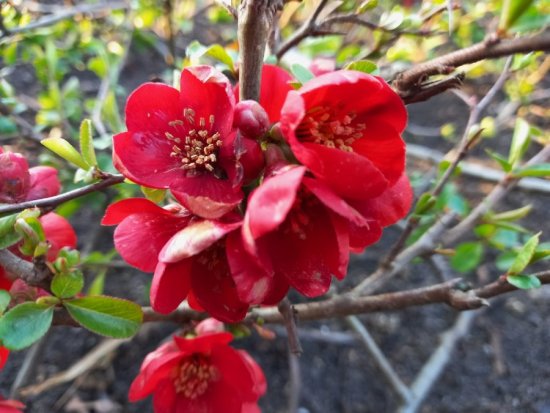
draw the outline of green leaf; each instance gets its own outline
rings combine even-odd
[[[59,273],[55,275],[52,281],[51,286],[52,292],[58,297],[63,299],[73,297],[81,291],[84,285],[84,278],[82,272],[79,270],[74,270],[68,273]]]
[[[483,245],[479,242],[467,242],[459,245],[455,250],[455,254],[452,258],[450,263],[452,268],[460,272],[468,272],[476,268],[479,264],[483,256],[484,250]]]
[[[72,317],[80,324],[84,327],[95,333],[115,338],[126,338],[135,334],[138,330],[141,324],[143,314],[140,306],[130,301],[107,296],[91,296],[63,302],[64,306]]]
[[[295,78],[301,83],[303,84],[310,80],[314,78],[314,75],[305,67],[299,64],[293,64],[290,69]]]
[[[356,10],[356,14],[361,14],[376,7],[378,5],[378,1],[376,0],[364,0],[358,7]]]
[[[495,264],[497,268],[501,271],[507,271],[507,269],[511,266],[515,259],[517,254],[515,251],[509,250],[498,255],[498,256],[495,261]]]
[[[534,254],[539,243],[540,232],[530,238],[525,244],[519,252],[511,266],[508,271],[508,275],[514,275],[518,274],[524,270],[531,260]]]
[[[92,127],[91,121],[88,119],[84,119],[80,126],[80,148],[83,160],[90,166],[97,166],[97,161],[93,144]]]
[[[41,142],[44,146],[52,151],[62,158],[75,165],[85,170],[90,169],[90,165],[87,164],[77,150],[66,140],[62,138],[54,137],[43,139]]]
[[[510,165],[515,166],[521,159],[528,147],[530,142],[530,126],[527,121],[521,118],[517,118],[515,126],[510,149],[509,153],[508,162]]]
[[[14,226],[17,219],[18,213],[10,215],[0,218],[0,249],[4,249],[16,243],[21,239],[21,235],[15,231]]]
[[[529,214],[532,209],[532,205],[530,204],[523,207],[516,209],[496,214],[491,215],[487,218],[491,221],[514,221],[523,218]]]
[[[375,63],[369,60],[358,60],[360,61],[355,61],[350,63],[344,67],[344,69],[349,70],[353,70],[363,72],[369,74],[375,74],[379,72],[378,67]]]
[[[532,4],[533,0],[503,0],[501,14],[498,27],[499,31],[505,31],[511,27],[525,12],[529,7]]]
[[[532,275],[508,275],[507,278],[508,283],[520,289],[529,289],[538,288],[541,286],[541,282],[536,276]]]
[[[0,339],[5,347],[11,350],[20,350],[29,346],[42,337],[48,330],[52,322],[54,308],[49,305],[26,302],[13,308],[4,315],[0,320]]]
[[[431,194],[426,192],[422,194],[419,198],[415,207],[414,214],[421,215],[426,213],[430,211],[436,203],[438,199]]]
[[[87,295],[92,296],[97,296],[103,294],[106,275],[107,270],[105,269],[99,272],[99,273],[94,279],[87,291]]]
[[[142,192],[146,197],[148,199],[152,201],[153,202],[158,203],[162,202],[165,198],[167,190],[163,189],[149,188],[150,187],[141,186],[140,188]]]
[[[218,44],[214,44],[207,49],[205,54],[219,61],[224,64],[229,68],[231,72],[235,72],[235,66],[232,58],[222,46]]]
[[[513,171],[513,175],[516,177],[545,177],[550,176],[550,163],[543,163],[527,166],[521,167]]]
[[[0,289],[0,315],[2,315],[8,307],[9,304],[11,300],[11,296],[8,291]]]
[[[512,169],[512,165],[504,157],[497,153],[486,149],[485,151],[491,158],[499,163],[504,172],[510,172]]]

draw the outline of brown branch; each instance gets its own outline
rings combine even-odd
[[[278,305],[278,309],[284,320],[284,323],[287,330],[288,336],[288,340],[289,348],[290,352],[294,355],[301,355],[303,351],[298,335],[296,323],[295,313],[293,308],[289,300],[285,297]]]
[[[239,72],[240,94],[240,100],[252,99],[258,101],[260,94],[261,73],[265,51],[271,29],[277,12],[282,9],[283,4],[283,0],[243,0],[239,8],[238,29],[238,38],[241,58]]]
[[[45,264],[38,262],[34,265],[30,262],[26,261],[7,250],[0,250],[0,267],[3,267],[7,272],[15,275],[30,285],[39,287],[48,291],[49,291],[49,280],[53,275]]]
[[[473,63],[490,58],[495,58],[520,53],[526,53],[536,51],[550,51],[550,33],[547,32],[536,36],[496,41],[484,41],[464,49],[459,50],[442,56],[427,62],[417,65],[408,70],[399,74],[392,85],[401,96],[408,96],[414,93],[414,89],[417,88],[420,82],[430,76],[438,74],[449,74],[456,68],[466,64]]]
[[[9,204],[0,206],[0,214],[12,213],[21,211],[28,208],[43,208],[50,209],[55,207],[62,203],[88,194],[123,182],[125,178],[121,175],[104,174],[105,178],[100,181],[81,188],[77,189],[51,197],[14,204]]]

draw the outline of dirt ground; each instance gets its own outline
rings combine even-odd
[[[435,384],[432,391],[419,411],[423,413],[550,413],[550,286],[535,291],[514,293],[495,300],[477,316],[470,331],[453,353],[449,364]],[[305,323],[299,326],[308,331],[315,329],[327,333],[319,339],[306,334],[301,340],[305,351],[300,359],[302,382],[299,413],[382,413],[395,411],[400,402],[360,343],[351,333],[340,335],[335,333],[349,330],[343,322],[331,320],[323,323]],[[152,412],[150,400],[132,404],[127,401],[128,388],[144,356],[173,332],[175,326],[168,324],[148,326],[132,341],[121,346],[106,363],[68,383],[27,399],[28,412]],[[365,315],[361,318],[402,379],[410,383],[439,342],[440,335],[453,324],[458,312],[440,305],[434,305],[397,312]],[[283,334],[269,342],[254,334],[235,345],[249,350],[263,368],[268,379],[268,394],[259,402],[264,413],[286,412],[289,381],[286,340]],[[75,328],[56,327],[47,336],[28,384],[36,383],[68,368],[102,340],[91,333]],[[410,122],[416,125],[437,127],[452,120],[460,129],[466,115],[464,107],[450,94],[410,107]],[[535,208],[523,225],[531,229],[549,230],[547,207],[550,203],[550,196],[515,190],[500,207],[502,211],[532,202]],[[108,292],[145,302],[147,283],[151,277],[137,271],[117,269],[109,272]],[[376,266],[376,260],[398,236],[398,230],[389,228],[380,243],[353,259],[349,277],[338,288],[348,288]],[[402,289],[425,285],[438,281],[430,266],[419,264],[391,282],[389,289]],[[146,72],[143,65],[130,61],[121,77],[129,89],[159,73],[163,68],[148,64]],[[12,353],[6,367],[0,374],[0,392],[6,396],[28,352]],[[98,213],[82,210],[73,220],[83,244],[99,220]],[[440,138],[424,138],[408,134],[406,138],[410,142],[444,150],[451,146]],[[462,187],[473,200],[491,186],[472,180],[463,180]],[[97,242],[106,250],[112,241],[110,229],[101,229]],[[497,269],[490,262],[482,270],[490,280],[498,276]],[[490,141],[491,146],[506,148],[508,139]],[[33,83],[32,74],[24,82]],[[498,105],[489,109],[496,113]]]

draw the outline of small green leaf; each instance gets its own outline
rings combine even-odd
[[[421,215],[422,215],[430,211],[436,203],[438,199],[431,194],[426,192],[422,194],[419,198],[415,207],[414,214]]]
[[[532,275],[508,275],[507,278],[508,283],[520,289],[528,289],[539,288],[541,285],[541,281],[536,276]]]
[[[511,266],[508,271],[508,275],[514,275],[518,274],[524,270],[531,260],[535,252],[539,242],[540,232],[530,238],[525,244],[519,252]]]
[[[54,309],[52,306],[30,302],[26,302],[13,308],[5,314],[0,320],[0,339],[5,347],[11,350],[20,350],[29,346],[42,337],[48,330],[52,321]]]
[[[514,24],[525,12],[529,7],[534,0],[504,0],[502,4],[501,14],[498,27],[499,31],[505,31],[514,25]]]
[[[42,139],[41,143],[46,147],[59,156],[71,163],[85,170],[90,169],[90,165],[87,164],[77,150],[66,140],[62,138],[56,137],[51,138]]]
[[[450,263],[451,267],[457,271],[465,273],[470,271],[476,268],[479,264],[483,256],[484,250],[483,245],[479,242],[467,242],[459,245],[455,250],[455,254],[452,258]]]
[[[360,61],[355,61],[350,63],[344,67],[344,69],[349,70],[353,70],[358,71],[369,74],[374,74],[378,73],[378,66],[373,62],[369,60],[358,60]]]
[[[14,226],[17,219],[18,213],[10,215],[0,218],[0,249],[4,249],[16,243],[21,239],[21,235],[15,231]]]
[[[8,307],[9,304],[11,300],[11,296],[8,291],[1,289],[0,290],[0,315],[2,315]]]
[[[512,141],[509,153],[508,163],[513,166],[514,166],[520,161],[528,147],[530,142],[530,126],[528,122],[521,118],[517,118],[512,139]]]
[[[130,301],[107,296],[92,296],[63,302],[71,317],[84,327],[95,333],[115,338],[126,338],[135,334],[138,330],[141,324],[143,314],[140,306]]]
[[[310,80],[314,78],[314,75],[305,67],[299,64],[293,64],[290,69],[295,78],[302,84],[303,84]]]
[[[52,281],[51,286],[52,292],[58,297],[63,299],[73,297],[81,291],[84,285],[84,278],[82,272],[79,270],[74,270],[68,273],[59,273],[55,275]]]
[[[235,66],[232,58],[222,46],[218,44],[214,44],[207,49],[205,54],[219,61],[224,64],[229,68],[231,72],[235,72]]]
[[[358,7],[356,11],[356,14],[361,14],[376,7],[378,5],[378,1],[376,0],[364,0]]]
[[[140,188],[142,192],[146,197],[148,199],[152,201],[153,202],[158,203],[162,202],[165,198],[167,190],[163,189],[149,188],[150,187],[141,186]]]
[[[487,218],[492,222],[499,221],[514,221],[523,218],[529,214],[532,209],[532,205],[530,204],[523,207],[516,209],[496,214],[491,215]]]
[[[94,147],[93,143],[92,128],[92,122],[88,119],[84,119],[80,126],[80,148],[83,160],[90,166],[97,166],[97,161]]]
[[[550,176],[550,163],[543,163],[527,166],[521,167],[513,171],[513,175],[516,177],[545,177]]]
[[[92,296],[97,296],[103,294],[106,275],[106,269],[99,272],[99,273],[94,279],[87,291],[87,295]]]
[[[517,254],[516,252],[512,250],[508,250],[498,255],[498,256],[495,261],[495,264],[497,268],[501,271],[507,271],[507,270],[512,264],[515,259]]]
[[[512,169],[512,165],[504,157],[497,153],[486,149],[485,151],[491,158],[499,163],[504,172],[510,172]]]

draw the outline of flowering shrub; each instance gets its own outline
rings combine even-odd
[[[184,338],[176,336],[146,357],[141,367],[140,372],[130,387],[129,395],[130,401],[137,401],[153,394],[155,412],[208,412],[251,413],[260,412],[256,402],[266,392],[266,383],[264,375],[257,363],[245,351],[232,349],[229,345],[232,339],[231,333],[212,331],[210,327],[203,328],[199,323],[197,336]],[[211,323],[208,319],[202,323]]]

